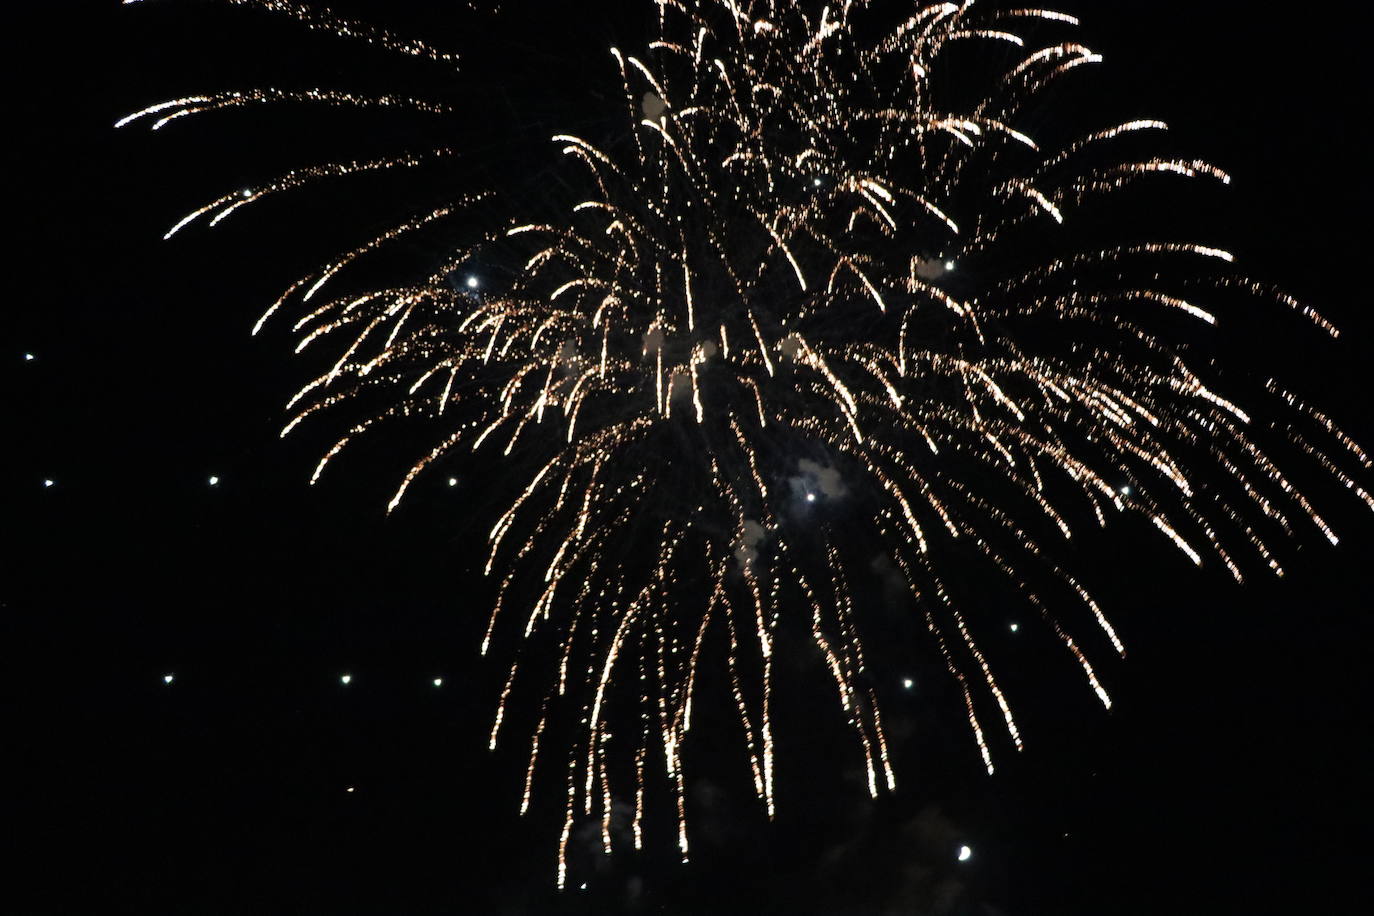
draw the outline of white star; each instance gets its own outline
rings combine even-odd
[[[164,675],[163,679],[165,684],[171,684],[174,679],[174,675],[170,674]]]
[[[910,678],[906,678],[903,682],[903,686],[907,689],[912,689],[914,686],[914,680]]]
[[[965,845],[960,847],[958,854],[958,860],[962,862],[967,861],[972,857],[972,850],[967,846]]]
[[[351,674],[343,674],[340,679],[343,685],[348,685],[351,681]]]
[[[212,475],[208,479],[209,485],[214,486],[220,482],[220,477]]]
[[[44,488],[49,488],[55,485],[55,481],[51,479],[44,479],[43,484]]]
[[[433,681],[433,685],[436,687],[440,687],[442,684],[442,678],[435,678]]]
[[[470,289],[474,289],[478,288],[479,282],[477,277],[469,275],[466,280],[466,284]]]

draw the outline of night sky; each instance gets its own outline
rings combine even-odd
[[[651,820],[646,852],[601,856],[598,836],[575,834],[568,891],[553,889],[562,792],[552,781],[521,820],[522,740],[490,754],[485,741],[505,668],[476,654],[492,594],[473,552],[486,533],[472,512],[484,483],[457,464],[424,477],[392,517],[382,511],[415,442],[375,443],[308,487],[326,432],[279,439],[285,399],[307,379],[284,321],[251,338],[251,324],[286,285],[336,251],[448,193],[444,171],[323,186],[270,201],[215,228],[159,239],[181,215],[224,192],[309,161],[449,143],[499,178],[543,160],[485,156],[517,135],[539,145],[558,130],[603,128],[587,75],[613,76],[607,44],[633,45],[643,23],[592,2],[549,19],[532,13],[517,39],[508,21],[452,16],[452,2],[343,2],[336,6],[447,48],[478,47],[471,81],[427,84],[439,71],[304,32],[285,19],[193,0],[26,3],[6,12],[10,254],[0,336],[11,470],[0,483],[7,544],[0,579],[7,708],[6,861],[24,864],[0,890],[0,909],[13,913],[266,914],[592,913],[981,914],[1346,913],[1371,907],[1370,572],[1374,517],[1312,472],[1300,472],[1344,540],[1333,549],[1312,530],[1283,548],[1288,577],[1235,586],[1214,561],[1200,571],[1138,531],[1077,548],[1131,652],[1100,667],[1117,703],[1105,713],[1075,670],[1005,610],[1006,640],[1026,649],[1004,678],[1017,695],[1026,751],[999,748],[997,775],[986,776],[947,674],[920,654],[883,672],[900,790],[872,802],[831,690],[803,686],[778,708],[779,817],[770,825],[748,784],[743,745],[727,704],[701,710],[691,736],[693,861],[678,865],[670,820]],[[1266,311],[1249,327],[1226,328],[1239,365],[1268,366],[1370,445],[1370,145],[1367,46],[1353,24],[1311,5],[1262,16],[1251,3],[1077,2],[1056,5],[1084,17],[1081,40],[1108,57],[1054,117],[1085,125],[1154,115],[1171,123],[1170,143],[1233,173],[1231,189],[1194,195],[1196,213],[1179,220],[1236,251],[1242,268],[1313,303],[1344,330],[1338,342]],[[472,109],[470,119],[259,108],[186,120],[156,133],[111,127],[120,115],[180,94],[271,84],[424,92]],[[875,612],[869,640],[920,634]],[[800,683],[815,673],[808,657],[788,671]]]

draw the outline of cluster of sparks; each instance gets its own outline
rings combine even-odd
[[[1196,564],[1215,556],[1239,582],[1246,552],[1281,575],[1269,540],[1308,523],[1335,544],[1335,533],[1252,432],[1258,423],[1175,341],[1189,322],[1218,323],[1207,297],[1259,296],[1291,308],[1334,337],[1336,329],[1300,302],[1230,272],[1231,254],[1200,242],[1128,240],[1105,247],[1071,247],[1074,216],[1145,180],[1230,181],[1208,162],[1115,153],[1167,128],[1160,120],[1129,120],[1048,150],[1016,125],[1021,111],[1061,77],[1101,58],[1065,35],[1077,22],[1067,14],[962,2],[917,6],[856,0],[828,7],[782,0],[657,0],[658,37],[637,57],[611,49],[623,91],[625,135],[608,148],[570,134],[554,137],[585,196],[563,214],[491,227],[417,283],[331,297],[327,290],[348,265],[401,235],[468,214],[475,196],[415,217],[296,282],[267,313],[299,306],[300,348],[341,340],[336,361],[293,399],[291,427],[328,408],[379,402],[327,452],[314,476],[351,441],[392,418],[427,417],[445,432],[405,475],[389,509],[424,470],[467,455],[523,482],[491,527],[485,571],[500,581],[482,653],[508,628],[523,638],[502,690],[489,742],[495,748],[517,697],[537,708],[520,811],[529,809],[554,722],[575,733],[557,778],[566,791],[557,880],[565,884],[568,845],[578,818],[599,818],[605,852],[612,851],[613,784],[627,777],[634,787],[633,845],[642,845],[647,771],[661,769],[676,801],[679,852],[689,855],[683,751],[712,639],[719,639],[757,794],[771,817],[776,807],[772,675],[778,627],[798,618],[810,629],[863,754],[870,794],[896,787],[893,766],[860,637],[853,580],[873,576],[877,554],[901,585],[960,689],[983,764],[993,771],[988,709],[1018,749],[1022,734],[979,638],[985,626],[962,610],[941,577],[951,556],[970,557],[1037,612],[1106,707],[1112,704],[1084,646],[1125,647],[1087,588],[1054,559],[1052,546],[1125,514],[1143,518]],[[1374,500],[1341,466],[1371,461],[1330,419],[1271,381],[1268,403],[1293,421],[1268,423],[1374,509]],[[447,107],[413,99],[270,90],[195,96],[153,106],[119,123],[152,118],[154,129],[186,114],[271,102],[404,107],[443,116]],[[419,165],[434,155],[320,165],[214,201],[171,230],[322,177]],[[234,0],[411,55],[448,62],[448,55],[286,0]],[[948,57],[980,42],[1014,49],[1014,61],[977,92],[945,78]],[[490,251],[519,252],[519,268],[500,284],[452,281]],[[527,672],[527,657],[555,660]]]

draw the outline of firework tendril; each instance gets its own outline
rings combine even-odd
[[[565,790],[557,883],[566,883],[568,842],[578,820],[598,820],[608,854],[615,784],[634,783],[633,845],[642,845],[646,772],[661,770],[676,801],[679,852],[689,855],[683,754],[699,684],[716,678],[734,699],[756,793],[771,817],[775,807],[773,687],[778,628],[797,622],[811,633],[864,757],[870,794],[895,788],[895,774],[862,644],[853,582],[881,575],[898,583],[958,687],[984,766],[993,772],[992,718],[1019,750],[1022,733],[983,647],[991,622],[961,608],[944,580],[976,566],[1035,611],[1106,707],[1112,703],[1084,647],[1126,648],[1089,591],[1066,566],[1071,540],[1119,518],[1138,517],[1196,564],[1215,558],[1240,582],[1248,565],[1283,574],[1270,542],[1309,527],[1335,544],[1336,534],[1278,463],[1271,441],[1314,463],[1374,509],[1374,498],[1355,481],[1371,461],[1331,420],[1271,380],[1242,407],[1209,362],[1190,360],[1190,329],[1216,325],[1230,300],[1278,304],[1332,337],[1336,328],[1294,298],[1232,272],[1232,254],[1195,239],[1147,241],[1110,228],[1115,202],[1142,183],[1231,180],[1208,162],[1131,153],[1167,125],[1131,119],[1043,148],[1022,114],[1063,77],[1101,60],[1073,37],[1073,16],[992,4],[659,0],[657,40],[634,53],[610,49],[623,93],[623,131],[609,146],[566,133],[552,138],[582,199],[547,217],[510,213],[417,282],[333,296],[329,288],[350,265],[393,240],[472,213],[477,194],[418,215],[296,282],[267,313],[299,309],[300,348],[334,345],[338,358],[291,401],[292,421],[354,408],[352,425],[318,465],[384,421],[424,418],[444,432],[404,475],[388,512],[427,468],[460,460],[521,483],[491,521],[485,567],[497,593],[482,651],[516,645],[489,739],[495,749],[513,702],[537,709],[520,809],[528,810],[543,767]],[[161,125],[188,114],[273,103],[406,108],[442,119],[451,106],[402,97],[268,89],[192,96],[150,107],[119,122]],[[324,177],[420,166],[451,154],[450,150],[305,168],[198,209],[172,231]],[[232,0],[447,67],[455,56],[287,0]],[[506,282],[474,291],[452,277],[487,251],[518,256]],[[983,83],[949,75],[971,47],[988,71]],[[544,766],[556,722],[573,738],[560,765]]]

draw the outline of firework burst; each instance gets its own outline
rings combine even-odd
[[[550,725],[571,722],[578,736],[552,768],[566,804],[557,876],[563,886],[569,837],[578,818],[599,818],[607,853],[616,779],[634,786],[633,844],[642,844],[646,773],[661,769],[676,797],[679,851],[688,856],[683,752],[700,678],[723,678],[734,698],[758,798],[774,813],[773,671],[778,627],[798,619],[810,630],[863,754],[870,794],[896,785],[862,644],[851,582],[873,576],[875,555],[906,592],[959,688],[980,755],[994,769],[988,714],[1022,747],[1013,709],[980,645],[989,624],[959,608],[940,577],[955,556],[978,563],[1037,612],[1106,707],[1112,703],[1083,645],[1125,646],[1088,590],[1056,557],[1065,542],[1120,517],[1139,516],[1197,565],[1215,557],[1239,581],[1250,564],[1283,573],[1269,540],[1308,525],[1335,543],[1336,535],[1264,445],[1273,430],[1374,507],[1340,462],[1367,469],[1369,458],[1326,417],[1271,381],[1248,410],[1188,349],[1189,323],[1208,326],[1238,296],[1280,303],[1334,337],[1335,329],[1307,306],[1233,272],[1231,254],[1198,240],[1143,240],[1101,230],[1115,200],[1143,182],[1230,181],[1208,162],[1131,153],[1167,125],[1152,119],[1107,125],[1046,149],[1021,115],[1063,77],[1101,59],[1072,37],[1075,19],[1053,11],[978,5],[661,0],[656,40],[634,53],[610,49],[623,94],[623,132],[609,145],[567,134],[553,137],[582,196],[564,213],[476,217],[479,194],[416,216],[296,282],[267,313],[299,309],[300,348],[334,345],[339,357],[292,400],[289,430],[310,416],[354,409],[355,422],[325,455],[314,477],[348,444],[386,421],[425,416],[446,430],[407,472],[388,508],[431,466],[476,461],[522,482],[491,526],[485,570],[500,583],[482,651],[519,642],[495,712],[492,748],[516,699],[537,707],[521,809],[529,809]],[[398,237],[455,219],[480,230],[417,283],[334,296],[330,284],[353,263]],[[268,89],[194,96],[150,107],[119,122],[162,124],[192,113],[277,102],[403,107],[443,118],[450,107],[416,98]],[[171,231],[322,177],[418,166],[450,152],[321,165],[209,203]],[[423,45],[285,0],[234,0],[400,53],[445,63],[454,58]],[[451,279],[479,259],[514,263],[505,281],[478,289]],[[961,75],[966,50],[1010,63],[976,82]],[[712,639],[727,645],[720,671],[702,660]],[[553,659],[527,671],[522,658]]]

